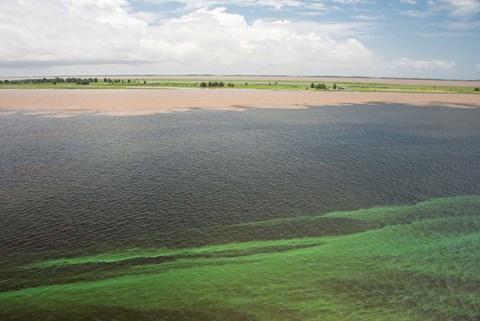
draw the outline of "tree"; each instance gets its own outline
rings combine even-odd
[[[313,88],[311,89],[316,88],[315,84],[312,82],[310,86],[310,88]]]
[[[337,88],[336,82],[333,86],[333,89],[336,90]]]

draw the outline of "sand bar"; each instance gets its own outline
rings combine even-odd
[[[73,90],[63,89],[6,89],[0,91],[0,114],[20,113],[65,116],[88,113],[111,115],[147,115],[159,113],[193,109],[234,110],[242,110],[248,107],[263,108],[305,108],[316,106],[376,103],[397,103],[421,106],[428,106],[439,105],[458,108],[480,108],[480,95],[470,94],[434,94],[410,93],[356,92],[323,92],[307,90],[298,91],[276,90],[222,89],[167,89],[163,90],[145,89],[120,89],[116,90],[90,89]]]

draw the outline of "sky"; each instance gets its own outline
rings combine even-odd
[[[230,1],[218,0],[0,0],[0,76],[134,75],[183,75],[187,74],[349,76],[457,79],[480,79],[480,0],[234,0]]]

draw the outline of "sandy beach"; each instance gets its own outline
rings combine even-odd
[[[480,95],[468,94],[443,94],[356,92],[323,92],[306,90],[300,91],[288,91],[236,89],[167,89],[163,90],[145,89],[123,89],[113,90],[93,89],[71,90],[39,89],[6,89],[0,91],[0,114],[7,114],[16,113],[48,115],[61,117],[89,113],[123,116],[134,115],[144,115],[194,109],[231,110],[241,111],[247,108],[268,108],[297,109],[317,106],[376,103],[397,103],[421,106],[428,106],[439,105],[456,108],[480,108]]]

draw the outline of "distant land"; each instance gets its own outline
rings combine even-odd
[[[271,80],[278,79],[284,81],[313,81],[336,82],[351,82],[374,83],[432,85],[461,86],[480,86],[480,79],[473,80],[463,79],[443,79],[421,78],[406,78],[354,76],[336,76],[294,75],[226,75],[204,74],[196,74],[174,75],[167,74],[163,75],[149,74],[144,75],[134,74],[129,74],[107,75],[99,74],[97,75],[63,75],[57,76],[62,78],[73,77],[88,78],[92,77],[103,78],[105,77],[123,79],[178,79],[215,80],[224,79],[247,80]],[[52,76],[33,76],[21,77],[17,76],[5,77],[0,77],[0,79],[18,80],[22,79],[45,78],[58,77],[54,75]]]

